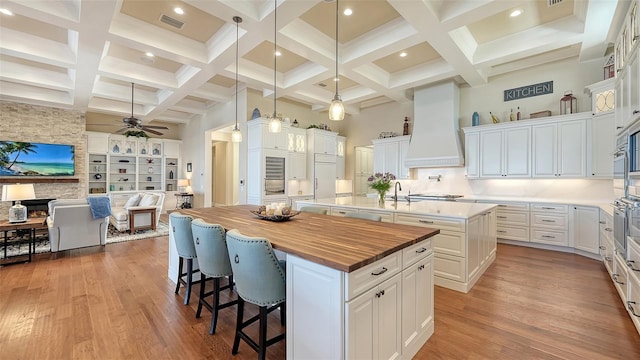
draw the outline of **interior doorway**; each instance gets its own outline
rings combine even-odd
[[[355,146],[355,165],[354,188],[354,196],[365,196],[370,190],[368,184],[368,179],[373,173],[373,146]]]
[[[205,167],[203,176],[204,182],[204,206],[209,207],[229,205],[234,205],[239,203],[238,189],[237,185],[239,181],[239,148],[238,144],[231,141],[230,132],[230,127],[226,126],[222,128],[209,130],[205,132],[205,138],[209,145],[205,147]]]

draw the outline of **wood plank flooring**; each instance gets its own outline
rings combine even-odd
[[[222,309],[216,335],[208,335],[210,313],[205,310],[202,318],[196,320],[197,286],[193,292],[190,306],[182,305],[184,292],[174,295],[174,285],[167,277],[167,236],[85,249],[68,251],[56,256],[49,254],[38,255],[32,263],[0,267],[0,359],[255,359],[258,355],[242,342],[238,356],[231,356],[236,308]],[[570,254],[500,244],[496,261],[467,295],[439,287],[435,288],[435,333],[417,355],[415,359],[640,359],[640,338],[626,312],[601,262]],[[285,342],[269,347],[268,359],[285,359]],[[277,311],[269,315],[269,336],[282,332]]]

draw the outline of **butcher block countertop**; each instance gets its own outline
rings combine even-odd
[[[438,229],[331,216],[303,212],[285,222],[274,222],[260,219],[249,211],[258,209],[256,205],[240,205],[236,206],[174,210],[208,222],[222,225],[226,230],[236,229],[244,235],[267,238],[274,248],[292,255],[344,272],[350,272],[390,255],[395,252],[439,233]]]

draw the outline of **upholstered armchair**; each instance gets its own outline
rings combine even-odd
[[[62,199],[60,200],[54,200],[49,202],[49,214],[47,221],[51,251],[54,252],[91,246],[104,245],[106,244],[108,225],[108,217],[94,219],[90,207],[86,199]]]
[[[110,194],[111,204],[111,215],[109,218],[110,223],[120,232],[129,230],[129,222],[130,210],[143,209],[155,209],[155,226],[158,225],[163,208],[165,196],[164,192],[151,192],[147,193],[141,192],[133,192],[135,193],[117,194]],[[151,215],[148,213],[141,213],[139,214],[134,214],[135,218],[135,224],[138,226],[146,226],[151,224]]]

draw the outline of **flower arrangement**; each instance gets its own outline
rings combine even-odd
[[[396,180],[396,176],[388,172],[384,173],[376,173],[368,178],[369,186],[370,187],[378,192],[379,198],[378,200],[381,204],[384,203],[384,199],[386,192],[390,190],[392,181]]]

